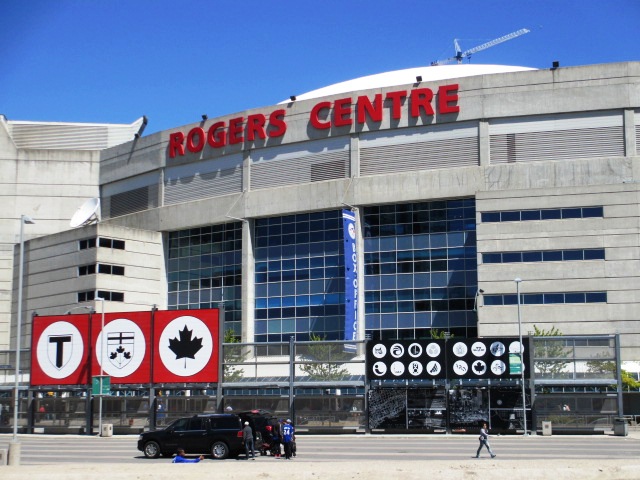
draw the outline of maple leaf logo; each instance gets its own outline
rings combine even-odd
[[[188,358],[195,359],[195,355],[202,347],[202,338],[193,337],[193,330],[189,330],[185,324],[184,328],[179,333],[179,338],[174,338],[169,340],[169,349],[173,351],[176,355],[176,359],[185,358],[185,369],[186,367],[186,359]]]

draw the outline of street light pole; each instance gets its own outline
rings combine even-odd
[[[105,302],[104,298],[100,297],[96,297],[95,300],[97,301],[101,301],[101,328],[99,336],[100,340],[100,371],[99,394],[99,436],[102,436],[102,421],[103,399],[103,377],[104,369],[103,365],[104,353],[104,343],[105,345],[104,336],[105,308]]]
[[[524,367],[524,361],[523,352],[524,348],[522,336],[521,315],[521,305],[520,284],[522,281],[520,277],[515,279],[517,294],[517,304],[518,324],[519,346],[520,365],[521,375],[521,379],[523,411],[523,422],[524,430],[523,435],[527,436],[527,427],[526,404],[525,382]]]
[[[14,408],[13,435],[13,441],[17,443],[18,420],[19,398],[19,377],[20,365],[21,343],[22,306],[23,292],[24,258],[24,225],[36,223],[28,216],[21,214],[20,225],[20,235],[19,240],[20,244],[19,257],[18,297],[17,314],[16,343],[15,377]]]

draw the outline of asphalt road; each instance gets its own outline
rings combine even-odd
[[[471,458],[476,452],[478,441],[475,435],[414,435],[365,435],[305,436],[299,435],[297,439],[298,451],[296,462],[342,462],[384,460],[457,460]],[[112,465],[130,463],[154,465],[168,463],[168,458],[147,459],[137,449],[137,436],[117,436],[105,438],[86,436],[20,435],[21,449],[21,465],[99,464],[103,463]],[[625,437],[608,435],[590,436],[555,436],[499,436],[491,438],[491,445],[498,459],[513,460],[542,460],[563,459],[577,461],[581,459],[625,460],[636,459],[640,456],[640,435],[632,435]],[[12,439],[12,435],[0,435],[0,448],[6,448]],[[257,457],[259,462],[275,462],[274,457]],[[488,455],[485,450],[481,456],[488,460]],[[237,462],[234,458],[224,462]]]

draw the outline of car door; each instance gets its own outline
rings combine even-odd
[[[189,422],[188,430],[185,432],[184,441],[185,443],[184,448],[187,453],[200,453],[198,454],[208,453],[208,444],[207,433],[209,420],[207,418],[199,417],[192,417]]]
[[[175,453],[178,447],[187,449],[184,444],[187,434],[189,426],[189,418],[183,418],[177,420],[165,429],[166,435],[164,439],[164,445],[161,446],[163,452]]]

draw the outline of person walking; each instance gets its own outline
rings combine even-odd
[[[291,459],[292,453],[292,443],[294,439],[294,435],[295,431],[290,419],[287,419],[285,424],[283,425],[282,432],[282,439],[284,446],[285,455],[285,459]]]
[[[248,421],[245,421],[243,431],[243,442],[245,447],[246,459],[249,459],[251,453],[251,459],[255,461],[254,441],[252,428],[250,426]]]
[[[197,463],[204,459],[204,455],[200,455],[198,458],[190,459],[186,458],[185,456],[185,452],[183,448],[178,448],[176,457],[173,459],[172,463]]]
[[[488,431],[487,424],[483,422],[480,432],[479,440],[480,444],[477,451],[475,458],[479,458],[479,456],[483,446],[487,446],[486,447],[491,457],[492,458],[496,457],[492,450],[488,440],[489,436]]]

